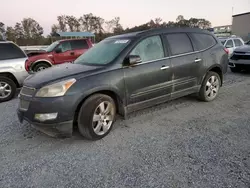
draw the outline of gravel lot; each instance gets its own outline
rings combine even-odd
[[[126,121],[122,120],[117,121],[113,131],[104,139],[96,142],[86,141],[76,132],[72,138],[62,139],[51,138],[35,130],[27,124],[20,125],[15,112],[17,107],[17,99],[0,104],[0,188],[11,187],[86,187],[90,188],[99,187],[115,188],[124,187],[214,187],[245,187],[250,188],[250,73],[233,74],[229,71],[224,85],[217,100],[209,103],[199,102],[193,97],[186,97],[132,114]]]

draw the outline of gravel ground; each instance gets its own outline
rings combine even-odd
[[[115,188],[124,187],[214,187],[250,187],[250,78],[250,74],[233,74],[229,72],[219,96],[215,101],[208,103],[200,102],[192,97],[186,97],[132,114],[126,121],[118,119],[112,132],[102,140],[94,142],[84,140],[79,134],[75,133],[72,138],[62,139],[51,138],[37,131],[27,124],[22,125],[18,122],[15,111],[17,107],[17,99],[0,104],[0,188],[11,187],[86,187],[90,188],[99,187]]]

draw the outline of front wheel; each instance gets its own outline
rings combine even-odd
[[[36,65],[35,66],[33,70],[34,72],[38,72],[48,68],[51,67],[46,63],[39,63]]]
[[[11,100],[15,95],[16,91],[16,83],[15,85],[14,81],[7,77],[4,77],[0,76],[0,103],[3,102]]]
[[[218,95],[221,83],[221,79],[219,75],[215,72],[208,72],[204,80],[203,81],[202,85],[199,92],[199,99],[203,101],[208,102],[214,100],[217,96]]]
[[[109,96],[101,94],[96,94],[94,95],[89,97],[83,104],[80,110],[78,117],[78,128],[80,133],[86,138],[92,140],[97,140],[101,139],[107,135],[111,130],[114,122],[115,121],[116,111],[116,106],[114,100]]]

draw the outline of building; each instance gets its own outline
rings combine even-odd
[[[224,25],[222,26],[217,26],[213,28],[213,32],[216,36],[220,37],[218,36],[230,36],[232,31],[232,26],[230,25]]]
[[[248,13],[244,13],[235,15],[232,16],[232,34],[238,36],[239,36],[244,40],[249,40],[250,38],[250,12],[246,12]]]

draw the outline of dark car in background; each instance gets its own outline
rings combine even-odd
[[[229,66],[232,72],[239,72],[246,69],[250,69],[250,45],[245,45],[240,47],[239,47],[235,49],[232,55],[229,60]]]
[[[28,72],[37,72],[58,64],[73,62],[76,59],[90,48],[93,46],[93,45],[90,39],[68,39],[66,40],[60,40],[53,43],[49,46],[46,49],[46,50],[27,54],[29,58],[27,62],[25,67]]]
[[[29,76],[25,81],[24,86],[20,93],[20,100],[17,112],[20,122],[24,120],[29,122],[38,129],[52,136],[72,136],[73,124],[77,125],[81,134],[88,139],[95,140],[105,137],[111,130],[117,114],[126,117],[128,113],[168,101],[177,98],[191,94],[197,94],[200,100],[208,102],[214,100],[218,94],[223,82],[223,75],[226,73],[228,64],[228,56],[227,51],[215,36],[209,32],[204,30],[187,28],[166,28],[162,29],[155,29],[110,37],[100,42],[78,58],[73,64],[65,64],[53,67]]]

